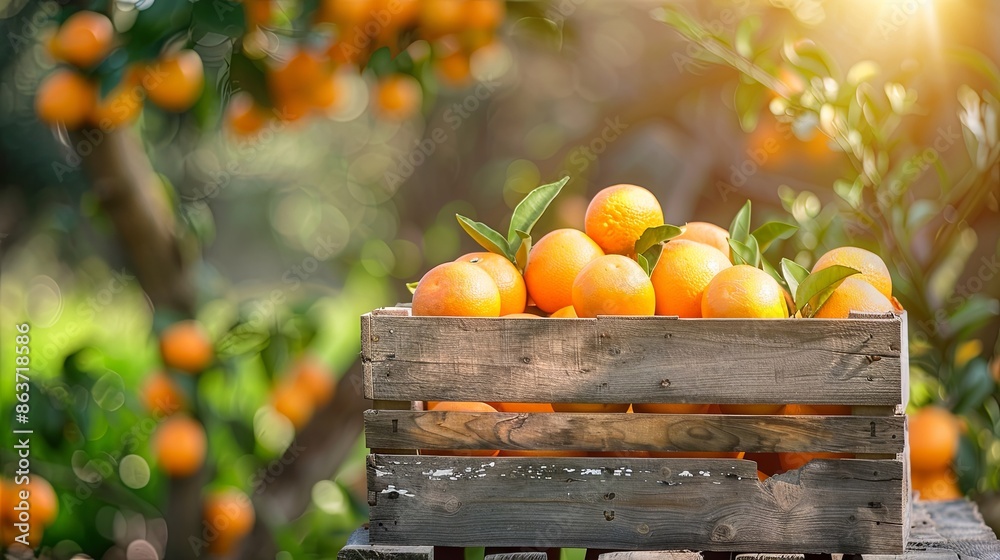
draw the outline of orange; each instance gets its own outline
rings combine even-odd
[[[790,452],[786,453],[778,453],[778,460],[783,470],[789,470],[798,469],[814,459],[851,458],[852,454],[817,452]],[[810,405],[789,404],[783,407],[782,414],[789,415],[821,415],[825,413],[818,408]]]
[[[317,109],[324,110],[333,108],[341,99],[340,83],[335,75],[331,74],[328,76],[324,76],[314,87],[310,96],[310,103]]]
[[[653,458],[692,458],[737,459],[744,459],[745,452],[697,452],[681,451],[679,452],[649,452],[649,456]]]
[[[481,412],[497,412],[497,410],[488,404],[480,402],[438,402],[430,406],[428,410],[435,411]],[[472,456],[489,457],[498,455],[499,450],[466,449],[460,450],[420,450],[420,454],[433,455],[460,456]]]
[[[165,365],[172,368],[189,373],[199,373],[211,365],[214,357],[214,349],[210,338],[206,330],[195,320],[186,320],[175,323],[164,330],[160,337],[160,346],[161,356]]]
[[[14,480],[4,479],[0,485],[0,519],[5,525],[10,523],[19,522],[20,510],[14,508],[22,501],[21,492],[27,492],[26,500],[32,528],[36,526],[40,529],[51,524],[57,517],[59,509],[59,503],[57,494],[49,482],[38,474],[29,474],[27,484],[16,484]]]
[[[759,470],[758,469],[757,474],[758,480],[762,482],[766,480],[770,476],[763,472]]]
[[[539,308],[548,313],[553,313],[565,307],[573,305],[573,284],[581,270],[594,259],[605,254],[594,241],[581,231],[573,229],[560,229],[548,233],[532,246],[524,274],[524,278],[529,296]]]
[[[225,120],[229,130],[238,136],[248,136],[257,132],[266,125],[268,118],[267,112],[257,105],[249,93],[242,91],[234,94],[227,105],[225,112]]]
[[[413,116],[419,109],[422,102],[422,91],[419,82],[410,75],[402,74],[396,74],[383,78],[378,85],[376,101],[378,110],[382,116],[394,120],[402,120]]]
[[[336,381],[329,367],[315,356],[305,356],[297,361],[292,370],[292,381],[295,387],[309,396],[314,406],[318,407],[328,403],[335,393]]]
[[[599,257],[590,262],[582,269],[573,283],[572,292],[573,306],[580,318],[593,318],[599,315],[636,315],[651,316],[655,313],[656,299],[652,282],[637,262],[625,256],[614,254]]]
[[[111,51],[114,34],[114,26],[108,17],[99,13],[85,10],[74,13],[61,25],[55,37],[55,49],[61,59],[80,68],[89,68],[104,59]]]
[[[36,94],[35,103],[36,113],[40,121],[52,125],[62,124],[71,129],[79,128],[84,122],[97,102],[97,90],[93,83],[77,72],[64,69],[58,69],[48,76],[40,85]]]
[[[187,416],[177,415],[165,420],[156,430],[153,437],[153,451],[159,465],[165,473],[172,477],[184,477],[192,475],[200,469],[205,460],[207,445],[207,439],[203,426],[197,421]]]
[[[343,27],[363,25],[372,15],[376,8],[374,0],[322,0],[320,11],[322,20],[335,23]]]
[[[931,406],[920,409],[909,416],[908,421],[911,466],[913,471],[939,471],[949,468],[957,454],[959,442],[959,423],[953,414],[940,407]]]
[[[585,219],[585,231],[607,254],[633,255],[636,242],[647,228],[662,225],[664,221],[662,209],[655,196],[647,190],[635,185],[621,184],[608,187],[599,192],[591,201],[587,209]]]
[[[627,404],[606,403],[602,404],[572,403],[550,403],[555,412],[578,412],[601,413],[625,413],[629,408],[631,404]]]
[[[529,313],[512,313],[503,317],[512,318],[520,318],[537,319],[542,317],[537,315]]]
[[[861,274],[853,277],[862,279],[872,285],[888,299],[892,299],[892,281],[887,266],[879,256],[867,250],[855,247],[841,247],[830,250],[819,258],[813,267],[813,272],[835,265],[840,265],[850,267],[859,270]]]
[[[819,405],[815,404],[807,405],[802,405],[790,404],[785,406],[782,414],[792,415],[801,414],[828,415],[852,415],[852,407],[844,405]],[[805,413],[803,410],[807,410]]]
[[[265,24],[270,21],[272,12],[274,8],[272,0],[243,0],[246,25],[248,30],[252,30],[257,27]]]
[[[724,254],[728,261],[730,254],[730,247],[728,242],[729,236],[729,232],[723,228],[712,223],[695,221],[697,222],[687,222],[684,233],[673,239],[673,241],[684,240],[696,242],[711,246],[715,248]]]
[[[143,105],[143,93],[140,85],[141,77],[138,71],[130,72],[128,76],[105,97],[97,101],[90,114],[90,122],[104,130],[112,130],[132,122],[140,115]]]
[[[6,558],[32,558],[36,557],[30,552],[40,546],[43,536],[43,527],[38,523],[33,520],[29,520],[29,528],[26,536],[17,528],[13,525],[15,521],[0,517],[0,542],[2,542],[2,547],[9,551],[9,555],[5,555]],[[23,543],[24,540],[28,543],[27,548]]]
[[[720,271],[709,283],[704,292],[702,300],[702,316],[706,318],[786,318],[787,315],[782,288],[776,281],[763,271],[748,265],[737,265]]]
[[[207,533],[216,536],[208,542],[208,551],[215,555],[224,555],[233,549],[234,545],[252,530],[255,522],[255,512],[250,498],[240,490],[234,489],[229,489],[222,491],[217,491],[210,494],[205,498],[203,506],[204,525],[212,530]]]
[[[460,50],[445,55],[435,61],[434,65],[438,75],[443,81],[453,86],[461,86],[468,83],[471,75],[470,60],[468,54]]]
[[[276,411],[287,418],[297,430],[303,428],[312,417],[315,407],[312,395],[292,382],[285,382],[277,385],[273,390],[271,397],[271,404]]]
[[[191,108],[200,97],[204,88],[204,73],[202,60],[195,50],[185,49],[162,57],[147,69],[146,75],[143,79],[143,85],[147,90],[149,99],[158,106],[169,111],[180,112]]]
[[[151,412],[169,416],[186,406],[186,399],[180,387],[165,372],[156,372],[149,376],[143,385],[141,393],[144,406]]]
[[[732,266],[727,256],[711,246],[692,241],[675,239],[665,244],[659,260],[650,276],[656,296],[656,315],[675,315],[682,318],[700,318],[702,314],[702,297],[705,289],[713,278],[722,270]]]
[[[421,3],[419,15],[419,31],[426,38],[435,38],[459,31],[462,27],[466,14],[464,8],[464,0],[425,0]]]
[[[565,450],[500,450],[499,456],[504,457],[578,457],[587,456],[587,453],[581,451]]]
[[[552,318],[578,318],[574,307],[571,305],[562,308],[554,312],[549,316]]]
[[[768,476],[776,474],[782,471],[777,453],[746,453],[744,459],[756,462],[758,471],[763,473]]]
[[[847,318],[851,311],[877,313],[892,312],[894,308],[891,301],[870,284],[857,276],[845,278],[813,316],[815,318]]]
[[[501,296],[501,316],[517,313],[523,314],[526,306],[527,293],[523,278],[515,265],[503,256],[489,252],[476,252],[464,255],[456,260],[456,262],[469,262],[478,266],[487,272],[497,285]]]
[[[633,403],[632,406],[635,413],[653,413],[676,414],[704,414],[709,412],[710,405],[706,404],[677,404],[655,403]]]
[[[502,412],[532,412],[545,413],[554,412],[553,406],[548,403],[496,403],[495,410]]]
[[[767,415],[776,414],[782,411],[785,405],[777,404],[757,404],[745,405],[723,404],[719,406],[721,412],[725,414],[744,415]]]
[[[948,501],[961,499],[964,495],[959,488],[955,475],[948,469],[926,472],[912,471],[911,478],[913,490],[919,492],[921,500],[936,501]]]
[[[413,295],[412,314],[416,316],[470,316],[499,317],[502,307],[502,300],[500,290],[485,268],[466,262],[449,262],[434,267],[421,278]]]
[[[465,26],[474,29],[485,29],[490,30],[498,28],[503,20],[505,13],[505,6],[503,1],[499,0],[466,0],[464,7],[464,14]]]

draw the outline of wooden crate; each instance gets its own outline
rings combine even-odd
[[[680,319],[661,317],[602,317],[595,319],[534,319],[412,317],[406,308],[387,308],[362,316],[362,348],[366,397],[375,399],[375,409],[366,412],[371,543],[385,545],[580,547],[625,550],[681,549],[756,552],[901,554],[908,532],[909,485],[904,408],[907,394],[906,314],[831,320]],[[423,400],[507,402],[798,404],[853,405],[853,416],[746,416],[703,414],[471,413],[422,411]],[[830,452],[855,454],[856,458],[814,460],[802,468],[758,482],[754,461],[730,459],[613,457],[457,457],[414,454],[416,449],[538,449],[632,455],[648,452]]]

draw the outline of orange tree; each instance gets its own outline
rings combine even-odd
[[[367,95],[373,117],[397,123],[415,116],[444,88],[458,89],[474,84],[472,58],[495,47],[509,7],[501,0],[129,0],[122,2],[30,5],[31,34],[18,29],[15,39],[42,43],[47,71],[33,97],[33,113],[51,127],[70,155],[51,164],[59,182],[80,164],[91,191],[80,196],[94,205],[99,223],[118,238],[134,278],[126,275],[121,291],[134,310],[150,307],[151,345],[141,345],[134,336],[100,345],[38,334],[38,344],[52,348],[56,377],[31,382],[41,437],[34,485],[38,509],[29,545],[32,549],[66,541],[95,556],[113,548],[149,547],[161,557],[273,556],[276,550],[333,552],[345,535],[332,533],[322,519],[302,514],[312,502],[337,508],[346,526],[359,524],[365,509],[330,478],[355,445],[364,408],[352,341],[334,340],[338,357],[330,358],[315,309],[304,303],[266,300],[266,310],[245,301],[218,314],[220,297],[199,257],[213,227],[210,220],[182,211],[179,194],[159,171],[148,142],[166,129],[179,137],[221,127],[234,145],[255,145],[263,136],[313,121],[328,121]],[[348,273],[338,311],[355,323],[357,314],[391,297]],[[136,515],[163,527],[129,542],[109,531],[109,515]],[[119,372],[141,368],[137,398]],[[94,311],[82,303],[72,316],[80,324],[93,319]],[[21,484],[4,471],[4,495]],[[538,10],[526,2],[510,10]],[[10,511],[3,510],[5,542]]]

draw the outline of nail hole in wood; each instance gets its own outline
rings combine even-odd
[[[871,423],[870,421],[870,436],[875,438],[876,434],[876,424],[873,420]]]
[[[664,379],[660,382],[660,386],[663,388],[666,388],[670,386],[671,384],[670,380],[668,379]]]
[[[607,521],[611,521],[615,518],[615,514],[613,510],[609,511],[605,510],[607,511],[604,511],[604,516]]]
[[[613,348],[608,352],[612,355],[619,355],[622,353],[621,352],[620,348]]]
[[[393,419],[392,422],[392,432],[394,433],[398,432],[398,421],[397,419]]]
[[[529,357],[522,357],[521,361],[525,364],[529,364],[531,362],[531,358]]]
[[[370,339],[374,342],[379,342],[379,340],[380,340],[378,335],[373,335]]]
[[[891,439],[895,439],[898,437],[895,435],[891,435]]]
[[[613,500],[616,496],[617,495],[613,492],[611,492],[607,494],[606,493],[605,498],[607,500]]]
[[[396,499],[399,497],[399,493],[395,491],[392,491],[388,493],[388,498],[391,499]]]

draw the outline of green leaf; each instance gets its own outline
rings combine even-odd
[[[742,20],[738,25],[735,36],[735,47],[737,52],[742,56],[746,58],[752,58],[753,54],[752,40],[754,35],[758,32],[761,27],[762,21],[758,15],[753,15]]]
[[[761,268],[784,288],[788,286],[779,272],[765,259],[761,256],[760,262]]]
[[[246,32],[245,12],[241,4],[231,0],[200,0],[194,3],[192,11],[192,32],[199,38],[210,32],[233,38],[239,38],[244,36]]]
[[[529,192],[514,210],[511,220],[507,239],[510,246],[514,248],[518,239],[518,231],[530,234],[533,227],[541,217],[552,201],[559,193],[569,180],[568,176],[556,182],[538,187]]]
[[[648,261],[643,254],[637,254],[636,260],[647,276],[650,276],[652,272],[652,268],[649,265]]]
[[[768,90],[756,82],[748,83],[740,79],[735,89],[734,98],[734,105],[742,130],[747,133],[755,131],[759,118],[761,112],[767,99],[766,95]]]
[[[664,245],[661,243],[657,243],[642,253],[637,255],[637,259],[642,259],[646,264],[644,268],[649,276],[651,275],[657,264],[662,252]]]
[[[734,264],[741,264],[755,266],[757,251],[745,244],[730,238],[729,240],[729,244],[732,250],[732,256]]]
[[[513,262],[514,259],[507,241],[502,235],[483,223],[474,221],[462,215],[456,214],[456,218],[463,229],[478,243],[484,248],[491,252],[499,254],[504,256]]]
[[[532,240],[531,235],[520,230],[516,230],[515,233],[519,237],[520,241],[516,250],[515,257],[515,264],[519,271],[523,273],[527,265],[528,257],[532,244]]]
[[[409,282],[411,283],[406,283],[406,287],[410,293],[410,294],[414,294],[416,290],[419,283],[420,282]]]
[[[680,235],[685,231],[685,227],[680,227],[667,224],[647,228],[636,242],[634,247],[636,254],[641,254],[645,253],[651,248],[656,245],[674,238]]]
[[[750,234],[751,200],[747,201],[734,218],[731,223],[729,230],[731,240],[735,240],[743,244],[746,244]]]
[[[750,252],[748,254],[752,256],[752,261],[750,264],[755,267],[760,267],[760,264],[762,257],[758,242],[753,235],[748,235],[746,246]]]
[[[782,258],[780,266],[781,266],[782,274],[790,293],[794,297],[797,292],[799,286],[810,274],[808,270],[794,261],[786,258]]]
[[[1000,88],[1000,70],[997,66],[990,58],[980,51],[970,48],[958,46],[954,46],[946,49],[947,56],[954,61],[959,62],[976,71],[993,82],[994,87]]]
[[[773,242],[778,240],[790,238],[798,229],[798,226],[775,221],[771,221],[766,223],[754,230],[751,234],[757,241],[761,252],[766,251]]]
[[[856,269],[840,265],[834,265],[809,274],[798,286],[794,299],[797,308],[803,311],[804,316],[811,317],[822,305],[845,278],[861,273]]]

